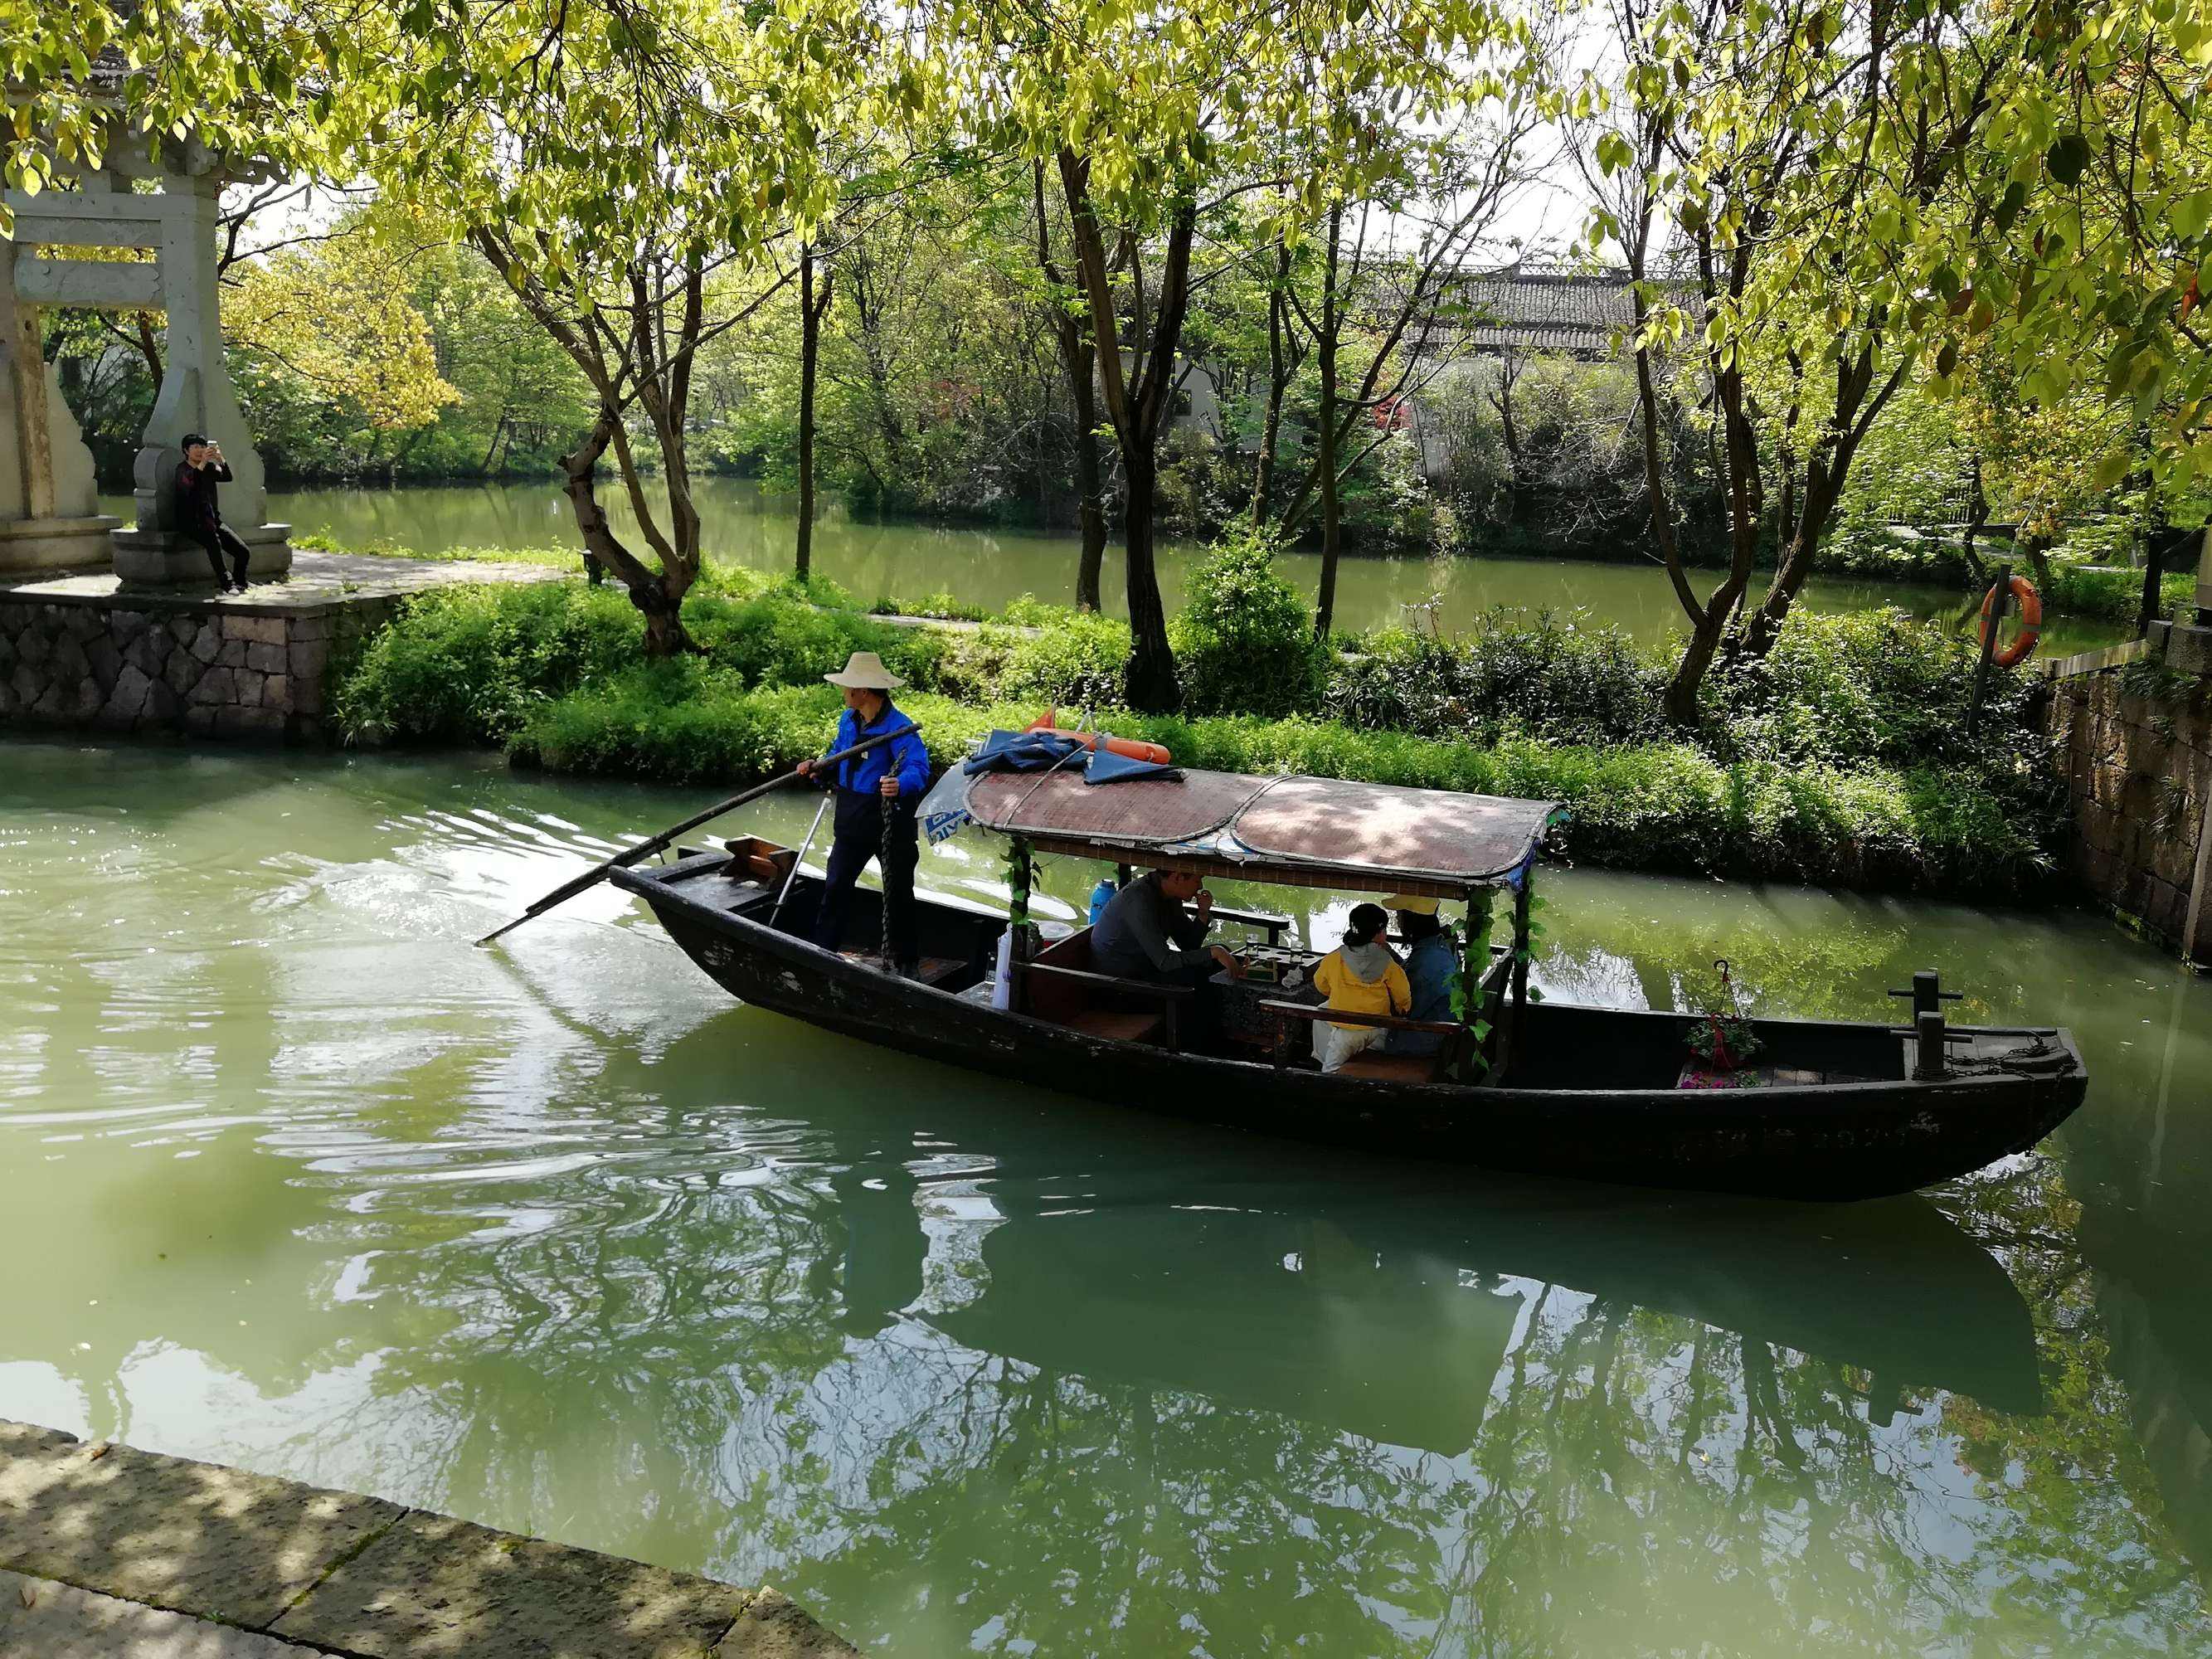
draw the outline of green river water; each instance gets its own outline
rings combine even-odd
[[[2065,1021],[2094,1068],[2088,1107],[2039,1151],[1911,1200],[1799,1207],[1521,1181],[1322,1153],[1155,1121],[882,1052],[730,1003],[629,899],[604,888],[485,951],[469,941],[623,839],[681,816],[690,796],[514,775],[477,758],[385,759],[11,743],[0,761],[0,1414],[345,1487],[794,1594],[870,1651],[941,1654],[1954,1656],[2212,1654],[2212,991],[2098,918],[1569,871],[1552,874],[1537,981],[1552,996],[1683,1006],[1724,952],[1764,1009],[1883,1018],[1912,967],[1940,964],[1975,1018]],[[997,895],[994,854],[959,842],[925,857],[927,885]],[[797,838],[809,803],[791,798],[730,826]],[[1066,915],[1095,873],[1063,860],[1046,877]],[[1324,938],[1351,901],[1325,895],[1304,925]]]
[[[1580,607],[1649,642],[1682,630],[1684,617],[1659,565],[1504,557],[1443,559],[1360,557],[1345,560],[1339,576],[1338,625],[1354,630],[1408,621],[1407,607],[1440,597],[1439,625],[1456,628],[1493,605],[1567,613]],[[1026,593],[1056,601],[1073,599],[1077,544],[1066,534],[1048,531],[947,527],[860,519],[831,505],[816,526],[815,567],[866,604],[884,595],[909,601],[945,592],[960,602],[996,609]],[[270,495],[271,517],[355,547],[386,543],[426,551],[574,545],[574,518],[564,495],[547,483],[278,492]],[[790,568],[797,520],[789,501],[763,495],[751,482],[708,477],[696,486],[709,557],[777,573]],[[1802,599],[1814,611],[1849,611],[1895,604],[1920,617],[1957,617],[1963,598],[1939,586],[1815,578]],[[2127,636],[2127,627],[2091,620],[2053,617],[2044,632],[2045,655],[2092,649]],[[1200,549],[1170,541],[1160,549],[1161,581],[1171,611]],[[1318,584],[1318,555],[1291,550],[1279,560],[1285,573],[1310,593]],[[1103,583],[1108,606],[1121,611],[1125,598],[1117,551],[1109,547]],[[626,496],[611,489],[602,497],[618,531],[635,524]],[[131,516],[136,507],[126,496],[108,501],[104,510]],[[1701,591],[1718,581],[1718,573],[1698,573]]]

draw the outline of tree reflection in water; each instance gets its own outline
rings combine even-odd
[[[1138,1146],[1114,1115],[882,1057],[833,1105],[815,1087],[835,1042],[793,1033],[748,1050],[747,1109],[726,1107],[715,1078],[743,1015],[708,1023],[658,1056],[604,1043],[592,1086],[653,1154],[527,1185],[538,1216],[409,1244],[431,1200],[354,1218],[351,1249],[380,1249],[370,1284],[428,1314],[413,1341],[385,1349],[347,1431],[373,1450],[377,1488],[671,1563],[783,1583],[862,1640],[908,1650],[1267,1651],[1420,1653],[1928,1651],[1959,1632],[2016,1634],[2021,1651],[2183,1651],[2209,1636],[2201,1590],[2159,1538],[2158,1504],[2094,1346],[2094,1307],[2039,1246],[2067,1204],[2054,1165],[2039,1158],[1946,1200],[1818,1209],[1421,1175],[1160,1126]],[[1990,1251],[2034,1291],[2035,1322]],[[496,1191],[477,1191],[471,1213],[502,1218]]]

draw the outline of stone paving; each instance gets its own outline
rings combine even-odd
[[[855,1651],[775,1590],[742,1588],[568,1546],[511,1534],[388,1502],[103,1443],[87,1444],[61,1431],[0,1420],[0,1654],[44,1659],[293,1659],[307,1654],[354,1656],[354,1659],[833,1659]]]
[[[245,595],[219,596],[211,580],[179,586],[128,586],[106,568],[66,573],[27,573],[0,581],[0,596],[46,602],[87,603],[136,609],[208,609],[248,615],[276,615],[350,599],[392,597],[459,583],[526,582],[556,580],[580,572],[547,565],[492,561],[437,561],[370,555],[299,550],[286,579],[254,582]]]

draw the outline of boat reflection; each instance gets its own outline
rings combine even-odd
[[[1001,1219],[981,1244],[988,1285],[974,1302],[927,1319],[963,1344],[1060,1374],[1182,1389],[1397,1445],[1455,1455],[1472,1444],[1527,1300],[1537,1290],[1567,1289],[1612,1305],[1653,1310],[1823,1361],[1863,1395],[1871,1420],[1886,1423],[1912,1389],[1967,1393],[1990,1410],[2021,1414],[2041,1409],[2035,1346],[2027,1310],[2001,1267],[1941,1212],[1917,1197],[1840,1208],[1731,1204],[1652,1204],[1613,1190],[1499,1182],[1340,1198],[1311,1183],[1234,1183],[1207,1200],[1077,1207],[1004,1176],[986,1184]]]

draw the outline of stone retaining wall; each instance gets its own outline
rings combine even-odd
[[[325,672],[336,646],[390,619],[399,600],[383,595],[304,606],[162,599],[149,596],[110,602],[0,595],[0,726],[314,739],[321,736]]]
[[[2069,858],[2075,872],[2095,896],[2194,963],[2212,963],[2212,872],[2206,869],[2212,841],[2206,808],[2212,799],[2212,678],[2181,672],[2160,651],[2137,644],[2086,654],[2054,665],[2046,726],[2068,781],[2074,818]]]
[[[105,1443],[86,1444],[60,1431],[0,1420],[0,1652],[11,1656],[220,1655],[222,1659],[304,1659],[332,1653],[360,1659],[856,1659],[855,1650],[777,1591],[738,1586],[539,1539],[521,1537],[386,1501]]]

